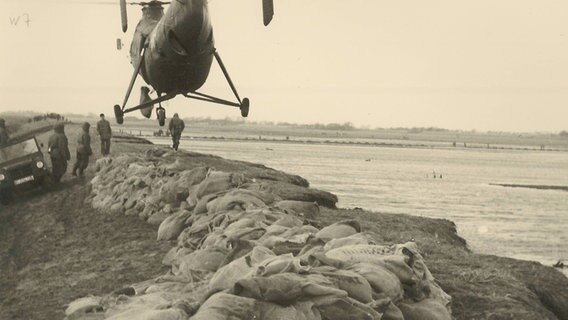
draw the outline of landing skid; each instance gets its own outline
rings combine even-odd
[[[249,112],[250,102],[248,98],[241,99],[216,49],[213,54],[221,69],[234,95],[238,102],[234,102],[219,98],[196,91],[184,93],[185,92],[171,92],[165,95],[160,95],[158,98],[144,102],[134,107],[129,108],[125,108],[127,102],[136,78],[140,69],[145,51],[144,50],[133,75],[122,106],[118,105],[114,106],[115,117],[118,124],[123,124],[124,120],[124,114],[134,111],[146,108],[155,104],[160,104],[161,102],[169,100],[180,94],[187,98],[240,108],[242,118],[243,117],[248,117]],[[156,111],[158,121],[160,126],[164,126],[166,117],[165,109],[160,106]]]
[[[158,122],[161,127],[165,126],[166,112],[164,108],[160,106],[156,111],[157,115]]]

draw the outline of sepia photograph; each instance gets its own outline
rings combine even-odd
[[[568,320],[568,2],[558,0],[447,1],[221,0],[0,0],[0,320],[501,320]]]

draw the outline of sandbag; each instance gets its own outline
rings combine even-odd
[[[251,319],[266,319],[261,317],[261,309],[258,305],[258,302],[254,299],[234,295],[226,293],[217,293],[208,298],[201,306],[195,315],[191,316],[191,320],[216,320]]]
[[[256,241],[242,240],[230,240],[229,243],[230,251],[227,255],[224,260],[221,264],[221,267],[239,258],[248,254],[258,245]]]
[[[178,182],[173,179],[172,179],[160,187],[159,191],[159,195],[160,199],[166,203],[174,203],[179,202],[177,198],[177,194],[180,189],[179,188],[177,183]]]
[[[241,279],[253,276],[256,271],[256,266],[263,261],[271,257],[274,257],[274,253],[268,249],[260,246],[258,246],[253,248],[251,252],[244,256],[234,260],[226,265],[217,270],[210,280],[209,285],[210,291],[215,292],[223,290],[230,289]]]
[[[173,215],[167,217],[160,225],[158,229],[157,236],[157,241],[164,240],[172,240],[177,239],[180,233],[184,230],[185,226],[185,220],[192,214],[188,211],[181,211]]]
[[[396,275],[391,272],[385,267],[380,265],[369,263],[358,263],[346,268],[364,277],[376,293],[383,293],[394,302],[400,301],[404,295],[403,285]]]
[[[162,211],[158,211],[149,216],[147,221],[149,224],[158,226],[167,218],[171,215]]]
[[[200,198],[195,205],[194,209],[193,210],[193,214],[200,214],[207,213],[208,209],[207,208],[210,201],[214,201],[220,196],[216,194],[209,194]]]
[[[260,319],[275,320],[321,320],[322,318],[318,309],[315,307],[313,303],[309,301],[299,302],[287,306],[283,306],[275,303],[265,302],[259,302],[261,315]]]
[[[373,301],[372,293],[372,289],[368,281],[361,275],[353,271],[336,269],[336,268],[328,266],[322,266],[320,267],[312,268],[309,272],[321,274],[326,277],[338,288],[347,292],[349,296],[363,303],[369,303]]]
[[[253,197],[260,200],[267,205],[269,205],[282,200],[281,198],[276,195],[272,193],[257,190],[239,189],[241,188],[230,191],[227,195],[230,196],[242,196]]]
[[[428,269],[420,252],[419,251],[416,243],[411,241],[403,244],[397,244],[392,246],[395,252],[395,254],[400,255],[408,256],[412,262],[409,263],[412,267],[418,279],[425,280],[434,280],[434,278]]]
[[[219,229],[217,229],[210,232],[203,238],[203,240],[199,246],[202,249],[214,247],[227,247],[228,244],[230,240],[224,233],[224,231]]]
[[[194,250],[190,248],[178,247],[172,247],[164,257],[162,261],[162,264],[167,266],[171,266],[175,264],[179,266],[179,262],[178,259],[193,252]]]
[[[374,262],[381,261],[386,255],[391,255],[395,252],[388,246],[376,245],[351,245],[349,246],[345,246],[333,249],[326,252],[326,256],[330,258],[337,259],[344,261],[347,263],[369,262],[373,263]]]
[[[209,168],[205,167],[198,167],[193,169],[184,171],[185,172],[180,173],[179,180],[179,185],[183,187],[189,188],[190,187],[198,184],[203,181],[206,177],[209,170]]]
[[[87,296],[89,297],[84,297],[71,302],[65,311],[66,319],[69,320],[81,319],[83,317],[90,314],[100,314],[104,315],[100,297],[92,296]]]
[[[347,237],[360,232],[361,231],[361,227],[359,222],[355,220],[344,220],[325,227],[316,233],[315,237],[325,240],[329,240],[337,238],[342,238]]]
[[[240,296],[253,298],[262,301],[276,302],[282,304],[293,303],[299,299],[305,300],[309,298],[320,296],[333,297],[347,297],[347,292],[334,287],[332,282],[323,276],[315,274],[302,275],[294,273],[282,273],[264,277],[254,277],[240,280],[233,286],[232,293]]]
[[[396,275],[403,284],[415,284],[418,280],[414,273],[414,271],[408,263],[412,263],[412,259],[405,255],[393,255],[394,252],[392,248],[387,246],[373,245],[352,245],[333,249],[325,253],[326,257],[341,261],[348,265],[363,262],[375,264],[386,267],[390,271]]]
[[[268,226],[266,229],[266,231],[262,238],[260,239],[261,241],[269,237],[274,236],[279,236],[290,229],[291,228],[275,224]]]
[[[229,224],[225,229],[226,232],[232,232],[239,229],[243,228],[254,227],[256,223],[256,221],[252,219],[248,218],[243,218]]]
[[[356,233],[346,237],[332,239],[327,242],[324,247],[324,251],[328,251],[337,248],[354,245],[363,245],[376,244],[373,238],[370,234],[365,232],[361,233]]]
[[[138,317],[143,316],[143,311],[139,315],[137,311],[145,310],[148,311],[162,309],[166,306],[170,305],[179,295],[179,292],[156,291],[155,292],[127,297],[123,295],[116,296],[114,302],[108,298],[105,301],[108,306],[106,309],[106,316],[111,319],[120,320],[132,319],[127,317],[130,315],[135,319]]]
[[[228,190],[235,188],[244,183],[246,179],[243,174],[237,173],[232,173],[218,172],[210,171],[205,179],[199,185],[196,191],[197,200],[207,195],[216,193]]]
[[[256,275],[267,277],[268,276],[275,274],[290,272],[295,273],[305,273],[309,271],[310,267],[306,265],[303,265],[299,258],[295,257],[291,254],[284,254],[282,255],[274,256],[266,259],[259,263],[256,270]]]
[[[195,276],[199,277],[202,274],[208,272],[215,272],[217,270],[224,259],[227,253],[226,251],[219,248],[209,248],[195,251],[179,259],[179,268],[175,270],[174,274],[183,276],[189,279],[195,279]]]
[[[330,320],[379,320],[382,318],[382,314],[373,309],[371,306],[361,303],[354,299],[347,297],[343,297],[339,298],[335,297],[324,296],[322,297],[317,297],[312,300],[317,307],[321,314],[323,319]]]
[[[281,235],[282,237],[287,238],[292,238],[293,236],[300,235],[305,235],[309,234],[311,235],[315,234],[319,231],[317,228],[310,225],[303,225],[301,226],[293,227],[288,230],[282,234]]]
[[[176,308],[165,309],[161,310],[157,310],[145,308],[139,308],[135,309],[130,309],[110,317],[106,320],[185,320],[189,318],[186,313],[180,309]]]
[[[280,226],[289,228],[298,227],[303,225],[303,221],[297,217],[289,215],[286,215],[274,222],[271,226]]]
[[[225,211],[234,210],[246,211],[247,209],[258,208],[266,207],[266,204],[261,200],[253,196],[245,194],[225,194],[225,195],[207,203],[207,211],[210,213]]]
[[[387,297],[383,294],[377,294],[373,296],[376,300],[371,304],[374,309],[382,314],[381,320],[405,320],[403,315],[399,308],[392,302],[390,298]]]
[[[230,232],[226,231],[224,233],[226,237],[232,240],[234,239],[247,240],[256,240],[260,238],[264,235],[266,231],[264,228],[258,227],[250,227],[246,228],[243,228],[239,230],[231,230]]]
[[[405,302],[398,305],[399,309],[402,311],[405,320],[451,320],[452,318],[450,314],[446,308],[436,301],[432,299],[426,299],[416,303],[409,303]]]

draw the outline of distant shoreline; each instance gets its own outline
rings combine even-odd
[[[555,190],[568,191],[568,186],[564,186],[544,185],[533,185],[513,184],[495,184],[491,183],[490,185],[505,187],[520,188],[526,188],[544,190]]]
[[[436,144],[410,143],[369,142],[367,141],[350,141],[328,140],[321,141],[309,139],[289,139],[291,140],[272,138],[242,138],[219,136],[182,136],[182,139],[188,139],[200,141],[219,141],[242,142],[273,143],[298,144],[327,145],[350,146],[384,147],[403,148],[438,149],[452,150],[453,149],[469,149],[492,150],[532,151],[553,152],[568,152],[568,150],[553,148],[547,148],[543,149],[539,148],[498,146],[483,146],[476,144],[472,144],[465,146],[442,145],[442,143]],[[143,135],[141,136],[150,139],[171,139],[167,136],[155,136]]]

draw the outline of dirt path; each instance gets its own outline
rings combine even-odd
[[[12,206],[0,206],[0,319],[64,319],[64,305],[77,298],[91,294],[106,294],[122,286],[147,279],[164,272],[160,261],[171,245],[167,243],[156,241],[156,228],[141,221],[136,217],[99,213],[83,202],[88,193],[88,179],[82,180],[68,174],[61,185],[49,194],[39,190],[20,195]]]

